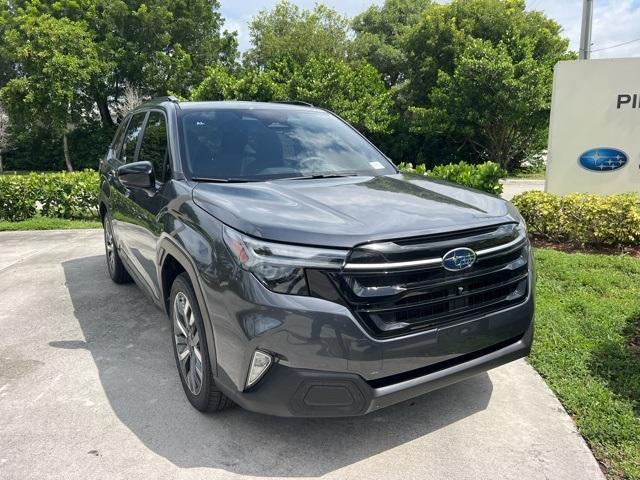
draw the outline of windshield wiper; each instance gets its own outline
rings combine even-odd
[[[354,172],[348,173],[323,173],[308,175],[293,177],[289,177],[278,179],[276,180],[301,180],[316,179],[333,178],[337,178],[358,176],[358,174]]]
[[[254,182],[258,180],[253,180],[242,178],[237,178],[233,177],[227,178],[219,178],[197,177],[192,177],[192,180],[197,182],[216,183],[243,183]]]

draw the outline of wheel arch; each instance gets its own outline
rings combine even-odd
[[[99,206],[99,214],[101,222],[104,224],[104,219],[108,211],[107,207],[104,201],[100,201]]]
[[[172,285],[176,277],[182,273],[186,273],[192,286],[197,298],[199,309],[203,317],[208,350],[213,376],[217,377],[217,359],[215,351],[215,338],[214,331],[202,287],[200,283],[196,268],[186,252],[174,241],[167,236],[165,236],[160,239],[159,250],[161,252],[160,261],[160,281],[162,300],[162,306],[169,317],[171,316],[170,305],[170,297]]]

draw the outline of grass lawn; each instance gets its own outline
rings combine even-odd
[[[538,274],[537,289],[536,337],[530,361],[545,379],[574,419],[581,433],[590,445],[595,455],[607,468],[610,478],[640,479],[640,259],[618,256],[571,254],[538,248],[535,253]]]
[[[102,224],[98,221],[72,220],[54,218],[36,217],[28,220],[17,222],[12,222],[0,220],[0,231],[43,230],[64,229],[100,228]]]

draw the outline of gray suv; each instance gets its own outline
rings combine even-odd
[[[148,102],[126,116],[101,164],[100,211],[104,226],[108,273],[117,284],[133,280],[170,317],[176,362],[186,396],[198,411],[215,411],[234,403],[252,411],[281,416],[344,416],[364,414],[412,398],[529,354],[533,331],[533,265],[524,223],[513,205],[497,197],[417,175],[399,173],[393,164],[361,134],[331,112],[303,104],[234,102],[181,102],[169,97]]]

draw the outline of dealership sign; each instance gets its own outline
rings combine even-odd
[[[624,108],[640,108],[639,95],[637,94],[619,94],[617,97],[617,108],[619,109],[624,106],[627,106]]]
[[[570,61],[557,63],[555,71],[550,124],[546,190],[552,193],[563,194],[578,192],[607,194],[611,193],[640,192],[640,93],[637,88],[640,75],[640,58],[620,59]]]

